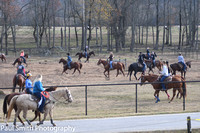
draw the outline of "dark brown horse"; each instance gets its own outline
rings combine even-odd
[[[109,78],[110,65],[108,61],[100,59],[99,60],[97,64],[98,65],[103,64],[105,71],[104,70],[104,75],[108,78]],[[117,69],[117,73],[116,78],[119,74],[119,69],[121,71],[124,76],[126,75],[124,75],[125,65],[123,63],[119,62],[114,62],[112,63],[113,69],[111,70]],[[105,72],[107,72],[107,76],[105,73]]]
[[[80,75],[80,70],[82,67],[82,63],[76,62],[71,62],[70,64],[71,68],[68,68],[67,61],[65,59],[61,58],[59,62],[59,63],[63,63],[63,70],[62,75],[65,71],[66,74],[66,70],[69,69],[70,69],[70,70],[74,68],[74,72],[71,74],[74,74],[76,70],[78,70]]]
[[[176,75],[176,71],[180,71],[181,72],[181,76],[185,75],[184,76],[184,79],[186,74],[187,68],[186,71],[183,71],[183,65],[179,63],[173,63],[175,64],[170,64],[170,67],[172,71],[172,75]],[[190,68],[191,68],[191,61],[187,61],[185,64]]]
[[[9,106],[11,100],[14,96],[24,94],[26,93],[12,93],[7,95],[6,95],[4,99],[3,105],[3,109],[4,117],[6,116],[7,118],[7,104]],[[39,120],[41,120],[41,116],[39,111],[35,111],[35,116],[31,121],[30,119],[31,122],[35,120],[37,117],[38,116],[39,116]],[[45,90],[45,91],[50,92],[50,91],[54,91],[58,88],[56,87],[50,87],[46,89]],[[24,125],[24,123],[21,119],[19,115],[18,118],[23,125]],[[14,105],[14,110],[17,111],[17,107],[15,106]]]
[[[185,98],[186,94],[186,84],[184,78],[180,76],[172,76],[172,82],[170,80],[169,83],[166,83],[165,84],[167,90],[173,88],[173,96],[169,102],[169,103],[173,100],[175,95],[176,95],[176,91],[177,89],[180,94],[181,94],[180,99],[183,95]],[[156,83],[154,82],[158,82],[158,77],[159,77],[158,75],[154,75],[150,74],[151,75],[142,75],[140,79],[141,79],[141,85],[146,81],[150,83],[151,83],[151,84],[155,90],[154,96],[155,96],[157,100],[156,99],[156,103],[160,101],[159,97],[159,93],[162,87],[161,88],[161,83]],[[174,82],[176,81],[180,81],[179,82],[173,83]],[[166,82],[166,80],[164,81]]]
[[[13,79],[13,92],[15,92],[16,85],[20,86],[19,87],[19,91],[20,93],[22,89],[22,93],[23,92],[25,84],[25,80],[24,76],[20,74],[16,74]]]
[[[20,57],[16,59],[12,65],[15,66],[15,64],[20,62],[24,62],[24,60]],[[27,55],[29,54],[26,54],[24,56],[26,60],[29,56]],[[26,62],[26,66],[29,66],[27,64]]]
[[[5,54],[0,54],[0,57],[3,63],[3,59],[6,63],[6,58]]]
[[[76,56],[78,55],[79,56],[78,60],[81,61],[80,59],[83,57],[86,58],[86,62],[85,60],[86,63],[88,61],[89,63],[89,57],[90,59],[91,55],[94,55],[95,57],[95,55],[94,51],[92,51],[88,53],[87,58],[86,57],[86,55],[84,53],[80,52],[76,53],[75,57]]]

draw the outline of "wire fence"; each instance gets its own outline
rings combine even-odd
[[[154,103],[152,93],[152,87],[149,86],[149,84],[156,84],[161,82],[145,83],[140,87],[141,83],[131,83],[109,84],[100,84],[68,85],[64,85],[54,86],[60,88],[64,87],[73,88],[71,91],[72,95],[77,102],[74,103],[78,105],[73,105],[74,108],[79,108],[79,113],[83,113],[84,109],[84,116],[89,114],[94,115],[98,112],[100,114],[104,114],[113,112],[117,114],[130,113],[143,113],[154,112],[159,113],[166,112],[181,111],[198,111],[199,107],[198,103],[200,99],[198,95],[200,90],[198,88],[200,81],[185,81],[187,85],[187,97],[189,97],[187,101],[184,96],[181,101],[174,98],[173,103],[169,104],[165,94],[161,93],[160,96],[162,100],[160,103],[156,104]],[[12,89],[12,86],[7,88],[0,88],[1,90],[8,89]],[[44,86],[44,88],[51,87],[49,86]],[[167,81],[162,83],[168,83]],[[181,83],[177,81],[176,83]],[[188,109],[186,110],[186,106]]]

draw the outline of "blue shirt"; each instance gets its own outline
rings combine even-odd
[[[24,66],[22,65],[18,65],[17,68],[17,74],[23,74],[24,73],[23,69],[24,71]]]
[[[25,84],[26,88],[33,88],[32,85],[32,83],[30,79],[26,79]]]
[[[71,57],[69,55],[67,61],[70,62],[72,61]]]
[[[35,82],[35,83],[33,87],[33,93],[41,92],[44,91],[44,87],[43,89],[42,84],[40,81],[39,81]]]

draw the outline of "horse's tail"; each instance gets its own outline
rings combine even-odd
[[[83,65],[82,64],[81,62],[80,64],[80,69],[81,69]]]
[[[127,77],[131,71],[131,64],[128,68],[128,72]]]
[[[11,100],[10,104],[7,115],[7,120],[9,120],[11,115],[11,113],[13,109],[17,99],[19,95],[15,96],[11,99]]]
[[[7,102],[8,98],[10,95],[9,94],[5,96],[7,97],[4,98],[3,106],[3,108],[4,118],[7,113]]]

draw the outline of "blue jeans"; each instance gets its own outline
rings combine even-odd
[[[87,59],[87,52],[85,52],[85,56]]]
[[[71,64],[70,66],[71,61],[69,61],[67,62],[68,68],[71,68]]]
[[[150,53],[147,53],[147,58],[150,59],[151,55],[150,57]]]
[[[153,67],[155,67],[155,60],[153,60]]]
[[[183,71],[187,70],[186,69],[186,64],[182,62],[178,62],[181,63],[183,66]]]
[[[19,57],[23,59],[25,64],[26,64],[26,60],[24,56],[21,56]]]
[[[143,61],[143,67],[142,71],[144,72],[146,69],[146,65]]]
[[[42,97],[42,102],[38,109],[40,112],[43,112],[43,110],[45,103],[46,99],[45,98],[40,92],[35,92],[37,93],[33,93],[40,101]]]
[[[110,69],[112,69],[112,62],[114,61],[110,61]]]
[[[33,94],[33,91],[32,93],[31,88],[26,88],[26,93],[29,94]]]
[[[162,76],[160,80],[162,82],[169,76]],[[162,88],[165,90],[166,90],[165,84],[163,83],[161,83]]]

